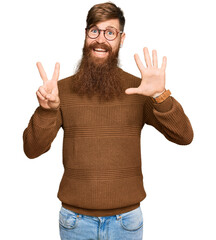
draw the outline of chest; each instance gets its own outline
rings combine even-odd
[[[132,96],[127,96],[121,100],[117,99],[111,102],[99,103],[96,98],[88,99],[84,97],[72,96],[68,97],[67,101],[63,102],[62,107],[63,127],[81,127],[90,126],[94,127],[107,126],[143,126],[143,107],[142,98],[141,100],[137,94]]]

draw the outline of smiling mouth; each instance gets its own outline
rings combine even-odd
[[[107,52],[107,50],[99,48],[94,48],[92,49],[96,52]]]

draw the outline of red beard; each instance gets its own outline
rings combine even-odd
[[[113,99],[116,95],[116,97],[120,97],[122,95],[123,91],[119,74],[118,61],[118,57],[119,49],[112,53],[112,48],[108,45],[104,44],[100,44],[96,42],[94,42],[88,46],[85,44],[83,48],[83,56],[77,68],[75,80],[73,84],[73,89],[77,94],[82,95],[86,95],[91,98],[94,95],[98,95],[99,99],[107,101]],[[99,48],[104,49],[108,52],[108,56],[105,59],[97,58],[91,55],[94,48]]]

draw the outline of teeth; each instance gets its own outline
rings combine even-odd
[[[93,50],[101,52],[106,52],[106,50],[104,49],[96,48]]]

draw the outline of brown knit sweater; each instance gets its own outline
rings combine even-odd
[[[24,149],[25,154],[30,158],[35,158],[48,151],[60,127],[64,129],[63,152],[63,164],[65,170],[59,187],[58,196],[64,207],[81,214],[96,216],[108,216],[123,213],[137,208],[146,195],[143,185],[143,178],[141,166],[141,159],[140,136],[144,124],[152,125],[158,130],[169,140],[175,143],[183,145],[191,143],[193,136],[193,131],[191,125],[180,104],[171,96],[162,103],[158,104],[153,103],[150,97],[137,94],[128,95],[124,92],[121,99],[115,98],[114,100],[100,103],[96,95],[91,98],[84,96],[82,97],[74,93],[71,88],[76,76],[71,76],[58,81],[59,93],[61,102],[59,110],[48,110],[39,106],[36,110],[31,118],[28,126],[23,133]],[[139,87],[141,79],[134,76],[119,69],[119,72],[124,90],[131,87]]]

